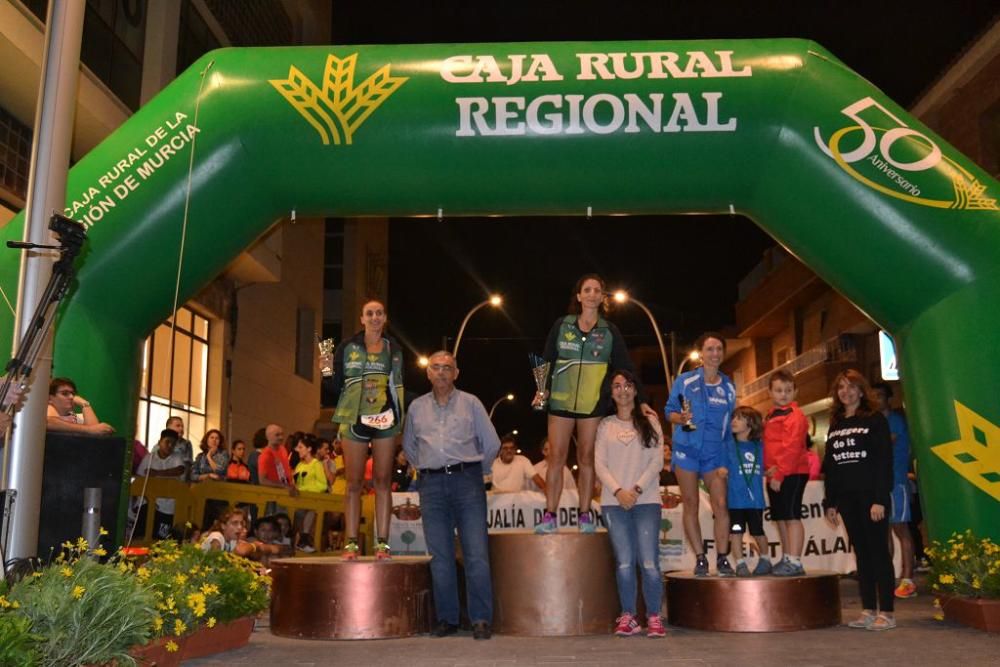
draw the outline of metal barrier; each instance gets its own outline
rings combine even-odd
[[[270,502],[284,509],[292,517],[296,510],[312,510],[317,516],[312,532],[313,545],[321,545],[324,526],[336,515],[342,515],[345,510],[345,496],[322,493],[302,492],[293,498],[286,490],[274,487],[218,481],[188,483],[177,480],[150,477],[146,486],[145,495],[147,508],[155,507],[155,500],[172,498],[175,502],[173,525],[181,528],[188,524],[201,524],[205,514],[206,506],[213,502],[233,506],[255,506],[257,518],[265,516],[266,507]],[[364,545],[365,553],[371,553],[374,539],[374,496],[363,494],[359,541]],[[152,510],[147,509],[145,524],[140,535],[138,529],[132,545],[142,546],[152,544],[154,524]],[[142,477],[133,478],[130,491],[133,502],[142,495],[144,481]],[[210,526],[201,526],[204,531]]]

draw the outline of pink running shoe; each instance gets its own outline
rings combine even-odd
[[[633,636],[642,632],[641,628],[633,615],[627,612],[623,612],[621,616],[616,621],[615,635],[624,637]]]
[[[652,638],[661,638],[666,636],[666,630],[662,622],[661,617],[657,614],[650,614],[647,619],[647,637]]]

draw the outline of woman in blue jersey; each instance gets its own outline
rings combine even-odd
[[[707,576],[709,571],[698,516],[699,501],[698,480],[702,477],[709,491],[714,518],[714,533],[717,552],[717,569],[720,576],[731,576],[735,574],[728,560],[729,519],[727,505],[727,444],[731,441],[731,418],[736,405],[736,392],[732,381],[719,370],[725,355],[725,341],[721,334],[709,332],[702,335],[695,344],[702,362],[701,367],[675,377],[665,410],[668,421],[673,425],[673,464],[681,491],[685,534],[696,555],[695,576]]]
[[[569,314],[558,319],[550,330],[543,357],[550,364],[549,389],[536,395],[533,405],[547,398],[548,420],[547,427],[549,444],[548,469],[545,482],[546,509],[541,522],[535,527],[536,533],[554,533],[557,529],[556,513],[562,487],[562,477],[572,435],[576,432],[579,502],[579,531],[585,533],[594,533],[595,523],[590,511],[595,479],[594,446],[598,423],[612,409],[609,371],[616,368],[635,372],[620,331],[602,316],[605,300],[605,282],[597,274],[586,274],[578,280],[571,295]],[[642,412],[656,414],[644,402]]]
[[[375,554],[378,559],[390,558],[388,539],[391,510],[391,482],[395,451],[395,436],[401,432],[403,420],[403,362],[401,345],[385,333],[387,322],[386,309],[380,301],[372,300],[363,305],[360,321],[365,329],[341,343],[334,352],[334,375],[330,381],[336,405],[333,421],[339,424],[348,486],[345,507],[345,531],[346,543],[343,554],[344,560],[355,560],[359,552],[357,539],[360,514],[360,499],[369,447],[373,456],[373,479],[376,495],[376,535]]]

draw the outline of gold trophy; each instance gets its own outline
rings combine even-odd
[[[334,373],[333,364],[334,338],[321,339],[317,332],[315,336],[319,352],[319,362],[321,375],[324,377],[332,377]]]
[[[545,411],[547,401],[545,394],[551,364],[538,355],[530,353],[529,358],[532,367],[532,371],[535,382],[538,395],[542,397],[538,403],[532,406],[535,411]]]
[[[682,425],[682,430],[686,432],[691,432],[697,430],[697,426],[693,422],[693,416]],[[690,403],[682,394],[681,399],[682,412],[690,412]]]

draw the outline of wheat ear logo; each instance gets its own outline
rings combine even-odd
[[[354,53],[342,59],[330,54],[327,58],[321,89],[294,66],[290,66],[287,79],[268,80],[278,91],[306,120],[319,134],[324,145],[352,144],[354,134],[370,115],[406,81],[407,77],[395,77],[390,74],[390,65],[384,65],[358,86],[354,87],[354,76],[358,53]]]
[[[954,470],[969,482],[1000,502],[1000,427],[956,400],[954,404],[960,439],[932,447],[932,451]]]

